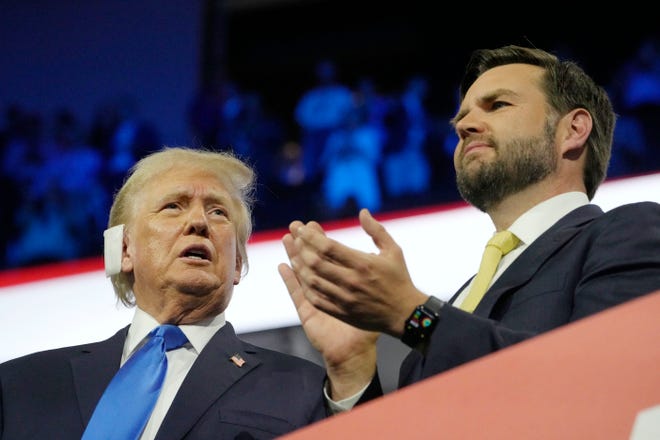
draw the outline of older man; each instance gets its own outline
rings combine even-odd
[[[3,440],[33,439],[128,438],[153,439],[273,438],[325,417],[325,406],[320,392],[325,370],[309,361],[251,345],[239,339],[224,314],[235,288],[248,268],[246,244],[251,232],[251,199],[254,188],[254,171],[230,154],[181,148],[165,148],[138,161],[114,199],[109,222],[106,267],[119,300],[128,306],[136,306],[133,322],[105,341],[28,355],[0,365],[0,433]],[[123,426],[138,413],[139,389],[158,375],[151,371],[131,381],[123,397],[115,393],[115,384],[129,376],[128,367],[144,354],[142,347],[153,345],[151,335],[158,327],[176,333],[182,347],[166,352],[167,364],[161,391],[150,390],[154,402],[139,410],[146,414],[132,426]]]

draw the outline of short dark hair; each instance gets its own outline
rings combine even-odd
[[[616,116],[610,99],[604,88],[600,86],[574,61],[562,60],[555,55],[544,50],[513,45],[492,49],[480,49],[473,52],[466,67],[464,76],[460,84],[459,95],[462,102],[467,91],[480,75],[486,71],[498,66],[518,63],[539,66],[545,70],[542,82],[542,87],[550,107],[561,116],[577,108],[583,108],[589,112],[593,120],[593,128],[586,142],[586,160],[583,179],[589,200],[593,198],[597,189],[605,178],[611,155]]]

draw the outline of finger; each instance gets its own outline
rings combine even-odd
[[[280,275],[294,303],[297,308],[301,305],[303,296],[301,286],[297,279],[295,274],[291,268],[285,263],[280,263],[277,268]]]
[[[318,270],[320,269],[322,275],[327,269],[322,268],[324,261],[322,256],[310,245],[300,238],[293,238],[293,234],[288,234],[283,237],[282,241],[286,252],[289,258],[290,269],[298,279],[298,282],[307,287],[313,280],[319,276]]]
[[[295,235],[296,231],[302,226],[304,226],[304,225],[301,221],[295,220],[296,221],[292,221],[289,225],[289,229],[291,233]]]
[[[298,251],[299,255],[303,256],[304,264],[309,265],[312,267],[322,269],[321,262],[328,262],[348,267],[351,267],[362,252],[349,247],[327,236],[319,224],[315,222],[310,222],[297,230],[295,236],[295,245]]]
[[[297,249],[295,245],[295,240],[292,234],[288,233],[290,234],[285,234],[282,239],[282,242],[286,252],[289,259],[290,262],[297,253]]]
[[[320,253],[318,246],[323,244],[327,238],[321,226],[316,222],[311,222],[304,224],[299,221],[295,221],[290,224],[290,233],[285,235],[282,240],[290,260],[292,262],[293,257],[300,254],[302,250],[306,249],[314,253]],[[296,269],[294,265],[294,270]]]
[[[385,227],[373,217],[369,211],[365,208],[360,211],[359,216],[360,223],[364,231],[369,235],[376,246],[381,252],[385,251],[386,252],[393,249],[398,248],[398,245],[387,231]]]
[[[334,303],[326,298],[323,294],[311,289],[304,287],[299,280],[292,268],[282,262],[278,267],[278,271],[286,287],[293,302],[302,325],[305,326],[309,320],[313,319],[313,315],[323,312],[336,317],[341,317],[345,315],[340,308],[336,307]],[[309,331],[305,328],[305,332]]]
[[[333,291],[337,289],[329,282],[327,282],[320,277],[304,263],[299,255],[300,252],[293,245],[293,239],[290,237],[285,237],[285,247],[290,255],[291,265],[283,263],[278,264],[278,271],[290,295],[294,301],[294,303],[298,308],[305,301],[318,302],[318,298],[326,295],[325,291]]]
[[[311,221],[306,224],[296,220],[290,223],[289,228],[290,233],[295,237],[298,237],[299,233],[302,229],[300,228],[308,228],[316,233],[320,233],[325,236],[325,232],[322,227],[318,222]]]
[[[309,221],[306,226],[318,232],[319,232],[325,236],[325,232],[322,227],[319,223],[314,221]]]
[[[301,322],[304,323],[313,312],[313,307],[306,298],[303,293],[303,289],[294,272],[289,266],[284,263],[280,263],[278,266],[278,271],[293,302]]]
[[[291,296],[294,297],[294,302],[298,301],[296,296],[301,296],[303,295],[301,283],[296,268],[302,265],[299,258],[300,251],[295,244],[295,240],[291,234],[286,234],[282,240],[285,250],[289,259],[289,265],[281,262],[278,266],[278,270]]]
[[[360,258],[361,252],[354,250],[326,237],[317,237],[308,242],[303,239],[297,239],[288,245],[293,249],[289,251],[291,267],[304,285],[324,295],[334,297],[336,286],[342,287],[347,285],[348,280],[356,278],[352,272],[362,267],[355,262]]]

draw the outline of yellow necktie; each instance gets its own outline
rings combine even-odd
[[[468,312],[472,313],[481,300],[490,284],[501,258],[517,246],[520,240],[515,235],[509,231],[505,230],[497,233],[488,241],[481,262],[479,270],[472,284],[471,290],[461,305],[460,308]]]

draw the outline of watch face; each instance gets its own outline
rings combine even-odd
[[[430,317],[426,316],[422,318],[421,323],[422,328],[425,328],[430,327],[433,321]]]
[[[407,320],[401,340],[404,343],[413,349],[418,348],[428,339],[437,321],[438,313],[434,307],[428,307],[424,304],[417,307]],[[438,309],[442,307],[443,303],[440,303]],[[436,304],[430,304],[433,306]]]
[[[433,318],[426,313],[419,309],[417,309],[413,314],[410,319],[409,324],[415,327],[424,329],[429,327],[433,324]]]

